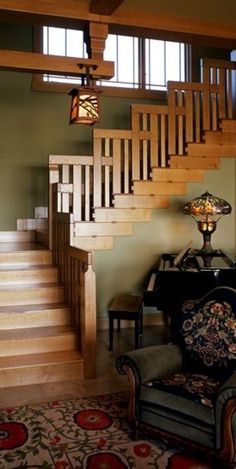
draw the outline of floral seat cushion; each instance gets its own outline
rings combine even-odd
[[[187,363],[195,368],[204,372],[216,374],[231,372],[236,367],[236,291],[228,287],[219,287],[198,301],[186,301],[182,306],[182,310],[180,316],[180,327],[181,345],[184,349],[184,353],[187,358]]]
[[[180,372],[166,378],[150,380],[145,383],[144,386],[151,387],[158,390],[167,392],[183,398],[188,399],[197,403],[208,407],[213,408],[215,401],[217,392],[221,382],[217,379],[203,374]]]

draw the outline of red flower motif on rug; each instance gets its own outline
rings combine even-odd
[[[126,392],[100,396],[80,397],[82,398],[18,407],[9,413],[9,408],[0,410],[0,468],[5,469],[27,468],[70,469],[74,468],[95,469],[144,469],[148,468],[169,469],[215,469],[214,465],[211,467],[196,457],[196,460],[184,452],[182,447],[172,447],[171,443],[161,438],[146,438],[137,440],[133,440],[133,430],[128,422],[127,407],[129,394]]]
[[[0,423],[0,450],[8,450],[16,448],[22,446],[27,441],[28,437],[28,433],[27,428],[24,424],[16,422],[2,422],[4,423]]]
[[[110,452],[101,452],[99,453],[95,453],[91,455],[88,456],[86,463],[86,469],[127,469],[127,464],[125,464],[117,454]]]
[[[143,442],[143,443],[135,445],[133,449],[134,452],[137,456],[146,458],[147,457],[150,455],[152,448],[150,444],[146,443]]]
[[[74,415],[74,419],[77,424],[77,425],[86,430],[100,430],[105,429],[111,426],[112,424],[112,420],[109,415],[105,412],[98,409],[86,409],[88,410],[83,410],[78,412]]]

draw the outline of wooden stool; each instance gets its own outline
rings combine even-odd
[[[113,347],[113,323],[115,318],[117,321],[117,329],[120,333],[120,320],[131,320],[135,321],[135,348],[139,348],[140,343],[140,335],[142,335],[143,329],[143,296],[127,295],[121,295],[114,298],[108,310],[109,320],[109,351],[112,351]]]

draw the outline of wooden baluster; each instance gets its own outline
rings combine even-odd
[[[199,92],[194,92],[194,102],[195,118],[194,122],[195,128],[195,140],[196,142],[200,142],[201,140],[201,96]]]
[[[121,193],[121,139],[115,138],[113,141],[113,194]]]
[[[130,167],[129,148],[129,141],[130,140],[126,139],[124,141],[124,193],[127,194],[130,192],[130,178],[129,173]]]
[[[161,116],[161,167],[166,167],[167,165],[166,156],[166,117],[163,113]]]
[[[185,110],[186,114],[185,125],[186,129],[185,134],[186,142],[193,142],[194,138],[193,130],[194,122],[194,109],[193,105],[194,101],[193,96],[193,91],[188,89],[185,93],[185,104],[186,102]]]
[[[93,153],[94,151],[94,172],[93,189],[94,193],[93,194],[93,206],[96,207],[101,207],[102,205],[102,184],[101,165],[102,167],[101,160],[102,157],[101,152],[101,138],[95,136],[96,134],[94,130],[94,141],[93,139],[94,145],[93,143],[94,148]]]
[[[73,194],[72,199],[73,201],[72,212],[74,216],[74,220],[77,221],[81,221],[82,219],[82,186],[81,165],[75,165],[74,163],[73,168]]]
[[[85,202],[84,200],[85,206],[85,221],[91,221],[91,200],[90,196],[91,192],[91,185],[90,170],[90,166],[86,165],[85,168]]]
[[[159,166],[158,165],[158,144],[159,146],[158,137],[158,122],[157,115],[152,112],[150,115],[150,133],[151,137],[150,144],[150,164],[151,168]]]
[[[69,194],[63,192],[62,195],[62,212],[65,213],[69,213]],[[69,165],[67,164],[63,164],[62,167],[62,183],[69,183]]]

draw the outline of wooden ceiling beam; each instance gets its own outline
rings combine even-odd
[[[91,0],[90,2],[89,11],[92,13],[103,15],[108,15],[108,16],[112,15],[117,8],[122,4],[124,0]]]
[[[59,75],[78,76],[86,75],[86,67],[91,67],[90,71],[94,78],[110,79],[114,74],[114,62],[91,59],[76,58],[48,55],[37,53],[17,51],[15,50],[8,50],[2,49],[0,52],[0,69],[23,72],[41,73],[46,73]],[[96,67],[94,70],[91,68]]]
[[[90,11],[90,5],[93,0],[72,0],[65,2],[65,0],[37,0],[37,2],[30,0],[0,0],[0,21],[18,21],[24,23],[43,25],[49,25],[75,28],[92,21],[92,22],[105,23],[109,25],[111,29],[118,26],[127,31],[140,30],[154,31],[156,35],[160,31],[167,33],[179,33],[188,38],[198,36],[204,38],[216,38],[226,40],[236,40],[236,20],[231,22],[211,20],[203,20],[200,18],[192,18],[151,13],[147,11],[135,9],[135,3],[132,10],[127,10],[121,3],[121,8],[117,8],[111,16],[107,15],[95,14]]]

